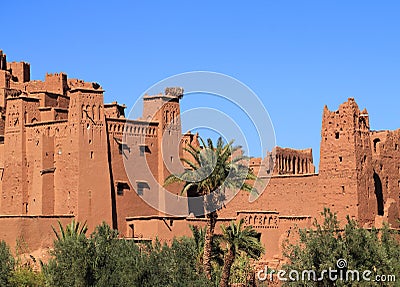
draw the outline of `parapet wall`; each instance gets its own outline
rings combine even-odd
[[[42,256],[36,260],[45,260],[49,256],[47,252],[53,245],[55,237],[52,226],[57,230],[59,230],[59,222],[64,226],[70,223],[74,219],[74,215],[58,215],[44,216],[40,215],[28,216],[12,216],[0,215],[0,239],[6,241],[10,246],[12,252],[15,253],[17,242],[31,254],[40,255]]]

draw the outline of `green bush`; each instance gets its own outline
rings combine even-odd
[[[212,286],[211,282],[206,278],[204,273],[199,269],[197,259],[197,250],[195,242],[192,238],[182,238],[180,239],[174,239],[171,246],[157,242],[148,250],[148,255],[146,265],[139,286],[148,287],[156,286],[175,287],[187,287],[185,286],[201,287]]]
[[[4,286],[6,287],[10,286],[10,282],[9,281],[13,271],[15,262],[13,257],[8,246],[7,245],[4,241],[0,241],[0,286]]]
[[[136,287],[168,286],[179,287],[187,286],[200,287],[210,286],[209,282],[199,268],[196,259],[197,251],[195,241],[189,238],[175,239],[170,246],[158,242],[154,244],[140,245],[131,240],[119,239],[117,231],[111,229],[107,224],[103,223],[97,227],[93,233],[87,238],[84,233],[79,234],[78,228],[67,227],[64,231],[62,225],[54,244],[54,249],[51,253],[53,257],[42,269],[47,285],[51,287],[82,287],[86,286],[103,287]]]
[[[44,276],[41,272],[37,271],[35,271],[29,266],[18,266],[14,272],[13,270],[10,280],[10,286],[15,287],[44,287],[45,285],[45,280]]]
[[[324,220],[322,224],[315,221],[312,229],[303,229],[299,230],[300,239],[298,244],[287,244],[285,247],[285,254],[290,261],[290,263],[284,267],[288,270],[314,270],[318,277],[322,274],[323,270],[338,269],[337,264],[339,259],[346,260],[347,270],[357,270],[361,273],[366,270],[371,270],[370,279],[374,279],[376,275],[393,275],[398,276],[400,273],[400,245],[393,234],[395,231],[391,230],[386,226],[380,230],[374,229],[369,230],[359,227],[356,221],[347,217],[347,223],[343,230],[340,228],[340,224],[335,214],[326,208],[323,213]],[[301,282],[285,282],[284,286],[400,286],[400,281],[393,283],[386,282],[386,285],[382,285],[381,282],[365,281],[339,280],[333,281],[329,280],[328,276],[324,276],[323,281],[317,282],[313,282],[309,280]]]
[[[85,225],[79,231],[79,224],[72,223],[64,230],[60,224],[60,232],[56,234],[57,238],[54,242],[54,249],[50,252],[52,257],[47,264],[42,266],[42,271],[49,286],[66,287],[75,287],[92,286],[94,282],[92,268],[93,263],[91,245],[89,240],[85,235],[86,230]]]

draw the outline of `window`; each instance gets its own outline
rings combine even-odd
[[[117,182],[117,195],[121,195],[120,196],[124,195],[124,193],[130,190],[129,184],[126,182]]]
[[[146,189],[150,189],[149,184],[145,181],[137,181],[137,190],[136,190],[138,195],[140,196],[144,194],[144,192]]]
[[[373,140],[374,148],[374,152],[376,153],[378,152],[379,154],[379,148],[380,140],[381,139],[377,138]]]
[[[146,144],[139,144],[139,148],[140,156],[144,156],[145,153],[150,153],[150,150]]]
[[[121,142],[123,141],[119,139],[114,137],[114,139],[118,145],[118,148],[119,154],[123,154],[126,149],[130,154],[130,146],[129,148],[128,144]]]
[[[341,155],[339,158],[339,159],[340,164],[343,160],[343,157]]]
[[[340,135],[339,132],[336,132],[335,134],[335,138],[338,139],[339,139]]]

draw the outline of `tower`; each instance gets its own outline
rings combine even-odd
[[[323,113],[321,139],[319,177],[321,190],[321,202],[324,206],[329,207],[335,211],[339,211],[339,219],[343,222],[347,214],[356,219],[362,224],[372,223],[374,216],[373,209],[370,205],[374,197],[373,190],[373,179],[372,158],[370,142],[370,136],[369,117],[367,111],[360,111],[354,99],[349,98],[348,101],[342,104],[337,111],[331,111],[325,106]]]
[[[112,217],[112,213],[110,187],[111,186],[108,162],[107,137],[103,104],[103,91],[97,83],[88,83],[78,80],[70,80],[69,83],[70,88],[69,92],[70,100],[68,122],[70,130],[70,139],[67,148],[71,155],[69,162],[69,171],[76,180],[72,190],[76,199],[76,212],[80,221],[87,221],[89,228],[93,228],[97,225],[104,221],[111,225]]]
[[[180,116],[180,108],[179,101],[183,96],[183,88],[177,87],[168,87],[163,94],[148,96],[149,95],[144,96],[143,101],[144,106],[143,111],[143,120],[158,122],[158,173],[157,177],[159,183],[163,183],[166,177],[172,173],[180,173],[182,166],[180,160],[180,143],[182,135]],[[159,204],[161,210],[165,210],[165,199],[160,192]]]

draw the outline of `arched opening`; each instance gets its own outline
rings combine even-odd
[[[169,121],[169,111],[166,111],[165,114],[165,121],[168,125]]]
[[[380,143],[380,139],[378,138],[377,138],[373,140],[374,151],[375,153],[379,153],[380,152],[379,147]]]
[[[379,176],[376,172],[374,172],[373,179],[374,179],[375,193],[377,201],[377,207],[378,215],[383,216],[384,214],[384,202],[382,190],[382,184],[381,180]]]
[[[96,120],[96,107],[94,104],[92,107],[92,112],[91,110],[92,115],[92,119],[95,120]]]

